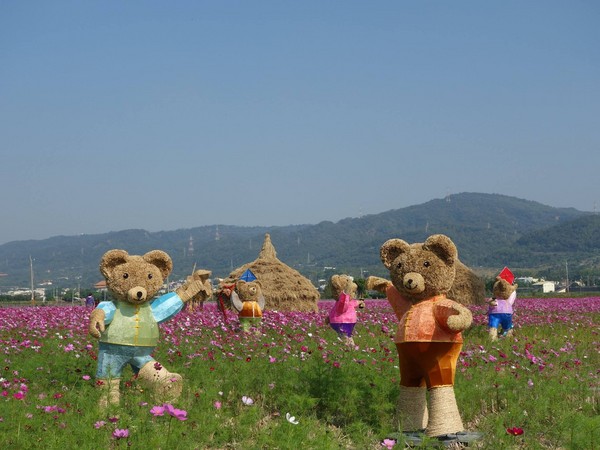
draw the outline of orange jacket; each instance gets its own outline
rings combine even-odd
[[[386,290],[387,297],[399,321],[398,329],[394,339],[394,343],[415,342],[448,342],[463,343],[461,333],[450,330],[447,325],[448,316],[455,314],[454,307],[457,303],[447,298],[444,294],[425,299],[417,303],[413,303],[403,297],[391,283]]]

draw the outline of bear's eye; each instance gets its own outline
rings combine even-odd
[[[129,277],[128,273],[123,273],[123,278],[126,279]]]
[[[424,267],[430,267],[430,265],[431,265],[429,261],[425,261],[423,264]]]
[[[400,262],[399,262],[396,264],[396,268],[399,269],[403,268],[402,267],[402,263]]]
[[[148,275],[148,279],[152,279],[153,277],[153,276],[150,272]]]

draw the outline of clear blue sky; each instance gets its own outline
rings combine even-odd
[[[499,193],[556,206],[591,211],[600,204],[600,3],[594,1],[323,1],[132,1],[39,1],[5,0],[0,3],[0,242],[140,228],[157,231],[216,224],[245,225],[284,225],[333,221],[410,206],[459,192]]]

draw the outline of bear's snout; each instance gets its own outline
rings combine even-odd
[[[414,272],[410,273],[404,274],[403,281],[403,287],[412,293],[420,293],[424,291],[425,287],[424,279],[421,274]]]
[[[147,297],[147,292],[145,288],[139,286],[135,286],[137,287],[131,288],[128,292],[128,300],[133,303],[141,303],[145,301]]]

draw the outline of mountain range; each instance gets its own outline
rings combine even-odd
[[[174,265],[172,279],[184,278],[194,267],[212,270],[213,277],[225,277],[234,269],[258,257],[265,233],[269,233],[279,259],[317,283],[319,279],[327,279],[332,273],[349,273],[358,277],[369,275],[387,276],[379,257],[379,247],[389,238],[400,238],[410,242],[421,242],[432,234],[441,233],[450,236],[457,246],[460,260],[483,276],[491,277],[507,265],[518,275],[539,276],[549,279],[563,279],[566,271],[571,280],[582,279],[600,282],[600,215],[571,208],[557,208],[518,198],[496,194],[460,193],[421,204],[356,218],[348,218],[335,222],[325,221],[315,224],[268,227],[247,227],[228,225],[216,225],[157,232],[136,229],[90,235],[58,236],[42,240],[15,241],[0,245],[0,290],[12,286],[30,286],[30,258],[37,283],[48,280],[55,286],[89,288],[102,279],[97,267],[101,257],[108,249],[121,248],[132,254],[142,254],[153,249],[165,250],[172,257]]]

